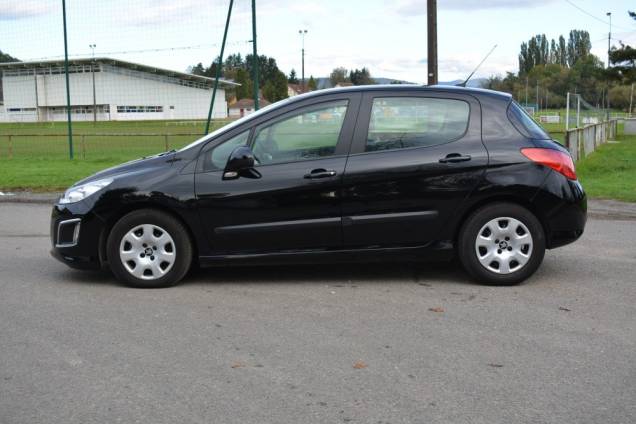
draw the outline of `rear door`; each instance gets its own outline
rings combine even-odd
[[[406,246],[422,245],[435,240],[439,231],[461,202],[479,182],[488,163],[488,155],[481,139],[481,115],[480,104],[474,97],[462,94],[438,92],[430,90],[396,91],[377,91],[365,93],[343,182],[343,233],[345,247]]]
[[[212,251],[217,254],[257,253],[336,248],[342,247],[341,210],[341,185],[361,95],[357,93],[343,93],[321,96],[274,111],[269,116],[254,123],[253,127],[244,129],[219,145],[203,151],[199,160],[202,166],[195,179],[197,205]],[[234,146],[250,145],[258,161],[252,178],[242,177],[232,180],[223,180],[223,166]]]

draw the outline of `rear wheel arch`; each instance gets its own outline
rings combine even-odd
[[[464,210],[457,221],[457,224],[454,229],[453,240],[454,245],[456,246],[458,241],[459,236],[463,227],[470,216],[480,209],[495,203],[511,203],[523,207],[533,214],[541,224],[547,241],[549,232],[544,215],[537,209],[533,203],[524,198],[512,195],[495,195],[480,200]]]

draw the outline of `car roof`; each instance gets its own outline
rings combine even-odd
[[[512,99],[511,94],[497,91],[479,88],[444,85],[435,85],[431,86],[410,84],[386,84],[384,85],[370,85],[341,87],[314,91],[297,96],[292,99],[299,100],[321,95],[343,92],[358,92],[381,91],[399,91],[412,92],[416,91],[427,92],[449,92],[467,94],[477,97],[486,97],[493,100],[508,102]]]

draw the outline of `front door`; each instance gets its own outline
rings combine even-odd
[[[345,247],[408,246],[424,245],[434,240],[442,227],[463,199],[470,193],[480,180],[488,163],[487,152],[481,140],[481,115],[479,102],[473,97],[459,94],[426,92],[421,91],[372,92],[365,94],[343,183],[343,225],[344,243]]]
[[[331,96],[300,107],[292,107],[288,111],[248,129],[212,149],[204,149],[200,159],[205,164],[195,179],[197,205],[213,254],[256,253],[338,248],[342,245],[340,190],[356,114],[360,95],[344,94],[336,97]],[[252,177],[222,180],[224,163],[234,147],[249,144],[258,162]]]

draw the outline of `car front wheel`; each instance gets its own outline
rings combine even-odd
[[[499,202],[486,206],[474,212],[465,222],[460,232],[458,243],[459,258],[466,271],[480,283],[495,285],[510,285],[520,283],[533,274],[541,264],[545,253],[545,237],[543,229],[539,221],[530,211],[516,204]]]
[[[132,287],[145,288],[154,288],[167,287],[175,284],[183,278],[189,269],[192,258],[192,247],[186,230],[180,222],[172,216],[153,209],[144,209],[129,213],[120,219],[113,228],[108,238],[107,245],[108,260],[112,271],[119,281]]]

